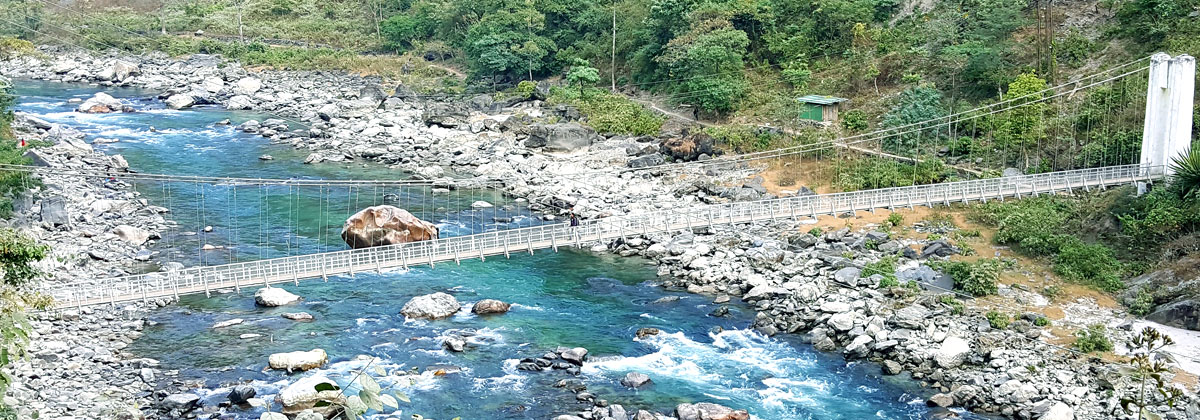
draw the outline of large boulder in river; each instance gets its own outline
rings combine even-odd
[[[304,371],[320,367],[328,361],[328,357],[325,351],[321,349],[314,349],[309,351],[298,351],[283,353],[277,353],[269,355],[269,365],[271,369],[287,370],[289,373],[295,371]]]
[[[305,410],[311,409],[321,414],[333,414],[334,410],[346,403],[346,398],[337,383],[324,376],[316,375],[303,378],[285,387],[277,394],[275,400],[282,408],[282,414],[295,414]]]
[[[671,157],[677,161],[695,161],[702,155],[712,156],[716,153],[714,148],[715,140],[710,136],[702,132],[683,137],[671,138],[663,141],[660,145],[660,150],[663,154]]]
[[[352,248],[361,248],[385,245],[392,245],[434,239],[438,238],[438,229],[436,225],[419,219],[407,211],[390,205],[380,205],[366,208],[348,218],[344,224],[341,236],[346,243]]]
[[[178,110],[179,109],[189,108],[197,102],[194,97],[188,94],[174,94],[167,98],[165,102],[169,108]]]
[[[233,110],[245,110],[253,108],[254,103],[252,98],[246,95],[236,95],[229,99],[226,105],[226,109]]]
[[[291,293],[281,288],[273,287],[267,287],[261,288],[255,292],[254,297],[257,305],[268,307],[275,307],[290,304],[300,300],[300,296]]]
[[[510,304],[494,299],[484,299],[475,303],[472,308],[473,313],[481,315],[506,313],[510,308]]]
[[[677,406],[675,411],[676,417],[680,420],[747,420],[750,418],[748,412],[744,410],[735,410],[727,407],[712,403],[702,402],[703,403],[690,404],[684,403]]]
[[[103,92],[98,92],[92,97],[81,103],[76,109],[77,112],[88,113],[106,113],[119,112],[123,110],[124,104],[119,100]]]
[[[461,308],[461,304],[452,296],[441,292],[414,297],[402,307],[400,312],[407,317],[412,318],[419,318],[436,319],[448,317],[454,314]]]
[[[600,138],[595,131],[589,128],[574,122],[545,125],[534,125],[529,127],[529,137],[525,140],[524,145],[533,148],[542,147],[547,152],[572,152],[584,150]]]

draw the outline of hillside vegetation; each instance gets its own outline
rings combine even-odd
[[[879,99],[915,86],[930,86],[941,93],[941,107],[954,110],[960,102],[995,100],[1021,73],[1034,73],[1051,83],[1158,51],[1200,53],[1200,0],[1122,0],[1056,2],[1052,9],[1024,0],[978,0],[915,2],[896,0],[623,0],[612,2],[481,0],[324,1],[298,0],[170,0],[139,2],[92,2],[66,7],[33,0],[2,0],[0,6],[11,21],[0,22],[0,32],[26,38],[42,35],[72,35],[93,46],[119,45],[134,48],[160,48],[178,54],[200,49],[250,57],[257,64],[271,64],[274,59],[293,66],[319,57],[361,52],[384,53],[407,52],[459,66],[476,78],[501,83],[559,75],[582,58],[599,70],[601,83],[664,93],[711,116],[743,116],[784,121],[793,118],[792,94],[818,93],[851,97],[866,113],[869,127],[887,111]],[[187,34],[202,30],[208,40],[244,40],[247,46],[234,48],[191,42],[164,42],[153,46],[137,35]],[[269,58],[255,40],[282,40],[311,47],[317,51],[278,53]]]

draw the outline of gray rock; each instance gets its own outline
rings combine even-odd
[[[861,273],[860,269],[856,267],[845,267],[834,273],[834,279],[837,283],[852,287],[856,286]]]
[[[937,240],[925,245],[920,254],[920,258],[928,258],[932,256],[945,257],[958,254],[960,251],[955,247],[949,243],[943,240]]]
[[[295,416],[293,420],[325,420],[325,416],[321,414],[314,412],[311,408],[300,412]]]
[[[472,308],[473,313],[482,315],[491,314],[499,314],[508,312],[511,306],[510,304],[494,299],[484,299],[475,303]]]
[[[587,349],[580,347],[576,347],[561,352],[560,355],[561,358],[576,365],[582,365],[588,353]]]
[[[443,343],[443,347],[450,351],[455,352],[464,352],[466,345],[466,341],[460,337],[454,336],[446,339]]]
[[[922,329],[930,314],[930,310],[921,305],[910,305],[896,311],[892,318],[890,319],[890,323],[898,327],[910,329]]]
[[[966,356],[970,351],[970,344],[964,340],[956,336],[950,336],[943,341],[934,355],[934,359],[938,366],[949,369],[958,367],[962,364]]]
[[[712,403],[703,402],[694,404],[678,404],[675,411],[676,417],[680,420],[747,420],[750,418],[748,413],[744,410],[735,410],[731,408]]]
[[[927,405],[935,407],[949,407],[954,405],[954,399],[952,395],[944,393],[940,393],[934,395],[927,400]]]
[[[70,220],[69,214],[66,208],[66,200],[60,196],[53,196],[45,198],[41,202],[41,220],[46,223],[54,227],[65,226],[69,226]]]
[[[436,102],[429,105],[422,114],[422,118],[425,123],[429,125],[434,125],[451,128],[459,127],[461,125],[466,125],[469,115],[467,109],[461,105],[441,102]]]
[[[237,385],[232,388],[227,397],[231,403],[236,405],[245,403],[256,395],[256,390],[254,387],[247,385]]]
[[[627,166],[630,168],[643,168],[661,165],[666,162],[662,155],[656,154],[651,154],[628,161]]]
[[[293,313],[284,313],[280,316],[286,319],[303,322],[313,321],[314,317],[310,314],[306,312],[295,312]]]
[[[300,297],[281,288],[273,287],[264,287],[257,290],[253,296],[257,305],[268,307],[274,307],[286,305],[299,301]]]
[[[853,328],[855,315],[853,312],[845,312],[837,314],[830,317],[828,321],[829,325],[839,331],[848,331]]]
[[[452,296],[441,292],[414,297],[402,307],[400,313],[411,318],[421,318],[436,319],[448,317],[454,314],[461,308],[461,304]]]
[[[196,99],[192,96],[187,94],[174,94],[167,98],[165,104],[172,109],[183,109],[191,107],[196,103]]]
[[[599,136],[590,128],[572,122],[546,125],[534,125],[529,127],[529,137],[525,140],[524,146],[534,148],[540,147],[549,152],[573,152],[585,150],[594,142],[599,140]]]
[[[647,375],[637,372],[629,372],[620,381],[622,385],[632,388],[639,388],[651,384],[652,382],[651,378]]]
[[[113,229],[112,233],[122,240],[135,245],[140,245],[146,242],[151,234],[143,229],[127,225],[118,225]]]
[[[882,372],[886,375],[897,375],[903,371],[903,366],[899,363],[895,361],[891,360],[885,360],[882,365]]]
[[[200,399],[200,397],[194,394],[184,393],[174,394],[169,395],[163,399],[162,404],[163,407],[170,410],[177,410],[181,412],[186,412],[195,408]]]

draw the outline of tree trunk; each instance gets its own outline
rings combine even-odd
[[[610,66],[610,75],[611,91],[616,94],[615,83],[615,66],[616,32],[616,4],[614,0],[612,14],[612,46]]]
[[[243,10],[244,0],[243,0],[238,3],[237,9],[238,31],[239,37],[239,41],[241,44],[245,44],[244,38],[243,23],[242,16],[243,18]]]

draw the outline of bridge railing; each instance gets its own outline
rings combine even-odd
[[[220,289],[254,287],[309,278],[411,266],[521,252],[634,235],[674,231],[695,227],[842,213],[852,211],[999,199],[1154,180],[1162,177],[1162,171],[1149,170],[1141,165],[1127,165],[1040,174],[860,191],[697,206],[688,210],[664,210],[584,221],[577,227],[555,224],[496,231],[403,244],[235,263],[226,265],[193,267],[172,271],[111,278],[55,287],[47,291],[61,307],[110,303],[202,292],[209,293]]]

